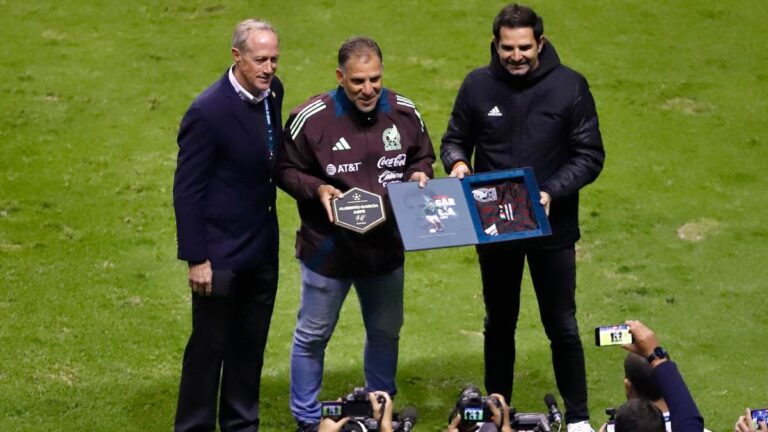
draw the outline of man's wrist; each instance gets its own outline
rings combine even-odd
[[[669,360],[669,355],[665,349],[660,346],[656,346],[651,352],[651,353],[646,356],[646,359],[651,366],[654,367],[663,362]]]

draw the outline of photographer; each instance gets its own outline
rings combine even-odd
[[[510,419],[510,410],[503,396],[499,394],[491,394],[486,403],[492,414],[492,422],[480,423],[472,423],[463,421],[461,412],[457,410],[454,416],[452,413],[452,419],[446,431],[447,432],[514,432],[511,426]],[[494,403],[494,399],[499,402],[499,407]]]
[[[746,408],[746,412],[744,416],[740,416],[734,427],[735,432],[768,432],[768,419],[758,417],[758,428],[756,429],[753,422],[752,414],[750,408]]]
[[[666,432],[672,432],[669,410],[666,402],[662,396],[661,391],[654,381],[652,374],[653,370],[647,360],[643,357],[633,352],[629,352],[624,361],[624,378],[623,383],[627,400],[644,399],[652,402],[662,413],[664,421]],[[605,431],[605,427],[601,427],[601,431]],[[705,432],[709,430],[704,429]]]
[[[651,374],[654,382],[669,408],[672,426],[672,430],[676,432],[700,432],[704,430],[702,417],[676,366],[669,358],[666,351],[659,344],[654,332],[639,321],[627,321],[634,343],[622,346],[626,349],[646,358],[652,370]],[[664,419],[660,410],[649,399],[632,399],[623,405],[617,410],[615,422],[615,432],[638,432],[642,431],[665,432]]]
[[[368,394],[374,416],[374,420],[378,421],[378,431],[383,432],[394,432],[392,421],[393,413],[393,403],[388,393],[381,391],[375,391]],[[344,430],[344,426],[351,420],[348,416],[337,421],[331,418],[323,418],[319,424],[317,432],[339,432]],[[379,398],[383,398],[383,402],[379,402]]]
[[[666,420],[669,416],[669,409],[662,396],[660,389],[656,385],[653,379],[651,366],[645,358],[633,352],[629,352],[624,361],[624,378],[623,382],[627,400],[638,399],[645,399],[653,402],[656,406],[664,415]]]

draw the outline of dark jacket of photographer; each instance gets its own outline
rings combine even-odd
[[[539,55],[539,66],[524,77],[512,76],[500,62],[495,46],[491,43],[491,61],[489,65],[474,70],[467,75],[457,95],[447,130],[442,138],[441,159],[448,173],[458,161],[469,162],[475,152],[474,173],[525,167],[533,168],[541,190],[549,193],[552,198],[549,219],[553,232],[552,236],[536,240],[541,246],[562,246],[574,243],[580,236],[578,221],[578,190],[595,180],[602,168],[605,157],[594,100],[584,77],[561,63],[553,46],[547,41]]]
[[[660,364],[653,369],[652,374],[654,381],[661,391],[663,397],[669,407],[672,429],[675,432],[700,432],[704,430],[704,421],[693,398],[690,393],[675,363],[671,361],[667,361]]]

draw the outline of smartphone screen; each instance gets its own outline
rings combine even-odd
[[[759,409],[751,410],[751,415],[753,423],[753,428],[757,429],[759,425],[759,421],[764,421],[768,424],[768,408]]]
[[[321,402],[321,417],[342,417],[342,402]]]
[[[632,336],[629,330],[629,325],[623,325],[603,326],[595,328],[595,342],[597,346],[622,345],[632,343]]]

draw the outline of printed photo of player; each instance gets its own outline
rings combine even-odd
[[[429,225],[428,224],[428,229],[429,233],[433,233],[440,232],[444,231],[444,228],[437,208],[433,200],[427,200],[424,210],[425,219]]]

